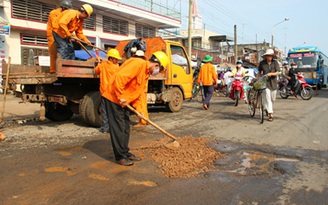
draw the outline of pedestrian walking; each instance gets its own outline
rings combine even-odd
[[[278,77],[280,71],[280,67],[278,61],[274,59],[276,56],[273,49],[267,49],[265,53],[262,56],[263,60],[260,62],[258,76],[264,75],[268,75],[268,79],[266,83],[267,87],[264,91],[262,95],[264,102],[264,108],[268,114],[268,121],[273,121],[273,105],[276,98],[277,88],[278,90],[277,81],[277,75]]]
[[[130,110],[125,106],[128,105],[133,104],[137,110],[141,110],[140,106],[142,106],[141,102],[141,98],[146,88],[148,79],[150,75],[154,75],[164,69],[168,64],[168,57],[163,51],[158,51],[153,53],[151,57],[148,61],[143,58],[137,57],[131,57],[121,65],[119,70],[113,76],[108,89],[108,94],[106,103],[106,107],[108,115],[109,125],[109,131],[116,162],[121,165],[126,166],[134,165],[133,161],[140,161],[141,159],[130,152],[129,146],[130,132],[130,118],[129,120]]]
[[[75,36],[83,41],[88,43],[89,46],[92,43],[88,39],[83,33],[83,25],[84,19],[89,18],[93,11],[93,8],[88,4],[83,4],[79,10],[69,10],[62,12],[59,18],[58,23],[58,28],[54,28],[53,33],[54,38],[56,43],[57,52],[60,54],[63,59],[67,59],[74,60],[75,56],[74,49],[72,41]]]
[[[99,75],[100,83],[99,92],[100,90],[101,100],[102,120],[101,132],[106,133],[104,132],[109,132],[109,127],[108,116],[107,111],[105,105],[105,101],[107,100],[106,96],[109,95],[108,90],[109,86],[109,82],[113,75],[117,72],[119,68],[118,61],[122,59],[120,55],[118,50],[114,49],[110,49],[107,53],[108,60],[104,62],[98,64],[95,69],[95,74]]]
[[[49,13],[47,25],[47,31],[46,29],[47,34],[48,48],[50,59],[50,72],[56,72],[56,60],[57,52],[56,45],[53,34],[52,31],[53,33],[54,28],[58,28],[58,19],[62,12],[66,11],[64,10],[72,9],[72,3],[69,1],[66,0],[62,1],[59,8],[54,9]]]
[[[201,66],[199,74],[197,79],[197,83],[199,86],[201,82],[202,83],[205,97],[203,104],[204,109],[207,110],[209,109],[210,105],[210,101],[212,97],[214,90],[214,85],[218,84],[217,83],[217,79],[218,77],[215,68],[211,63],[213,59],[213,56],[209,55],[206,55],[203,60],[204,64]]]

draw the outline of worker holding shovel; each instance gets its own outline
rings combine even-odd
[[[102,97],[101,101],[102,117],[102,121],[101,132],[105,133],[109,131],[108,115],[107,112],[105,105],[105,101],[107,101],[106,97],[109,93],[107,91],[109,87],[109,82],[112,77],[119,69],[118,61],[122,59],[120,55],[118,50],[114,49],[110,49],[107,53],[108,60],[104,62],[98,64],[95,68],[95,73],[100,76],[99,77],[100,81],[100,86],[99,90]]]
[[[69,9],[72,9],[72,4],[70,1],[64,0],[61,3],[59,8],[55,9],[54,9],[49,13],[47,25],[47,35],[48,47],[50,59],[50,72],[56,72],[56,60],[57,52],[56,45],[53,34],[52,31],[53,33],[54,28],[58,28],[58,19],[62,12],[63,12]]]
[[[163,51],[158,51],[153,53],[152,57],[148,61],[142,58],[132,57],[123,63],[118,71],[114,75],[109,83],[108,94],[106,96],[107,100],[105,105],[107,110],[109,122],[109,131],[116,162],[121,165],[126,166],[134,165],[133,161],[140,161],[141,159],[129,152],[130,150],[128,145],[130,137],[130,121],[129,116],[130,112],[128,106],[132,103],[138,110],[138,106],[142,106],[140,100],[147,86],[147,80],[150,75],[154,75],[168,66],[168,57]],[[138,115],[141,120],[143,116]]]
[[[79,10],[69,10],[62,12],[59,18],[58,23],[58,28],[53,29],[53,34],[56,44],[57,52],[61,55],[63,59],[67,59],[74,60],[75,58],[74,48],[73,46],[72,39],[75,38],[75,35],[80,39],[85,42],[89,45],[91,45],[90,41],[87,38],[83,33],[83,25],[84,19],[89,18],[93,11],[93,8],[88,4],[83,4]]]

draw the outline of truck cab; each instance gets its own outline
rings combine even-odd
[[[192,85],[193,79],[191,63],[189,58],[184,47],[180,43],[173,41],[168,40],[164,40],[160,37],[155,37],[151,38],[143,38],[146,44],[146,49],[145,56],[148,60],[155,51],[162,51],[166,53],[169,59],[169,64],[164,72],[160,73],[155,76],[150,76],[148,83],[147,99],[148,105],[165,105],[168,110],[172,112],[178,112],[182,107],[183,101],[192,97]],[[119,42],[116,48],[120,53],[124,60],[126,58],[127,54],[125,50],[126,45],[131,41],[129,40]]]

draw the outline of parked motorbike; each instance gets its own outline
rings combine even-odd
[[[230,94],[230,98],[235,101],[235,106],[239,106],[238,105],[239,100],[242,100],[244,96],[242,77],[235,76],[234,81],[232,82]]]
[[[292,95],[297,96],[295,95],[300,95],[303,100],[310,100],[312,97],[314,92],[312,88],[309,84],[307,84],[302,73],[298,73],[296,76],[297,78],[295,86],[296,88],[294,93],[292,93],[290,86],[286,85],[286,82],[281,81],[278,85],[279,85],[279,93],[281,97],[281,98],[286,99],[290,96]]]
[[[218,96],[227,97],[227,87],[225,84],[224,86],[222,82],[219,82],[218,84],[214,86],[214,91]]]

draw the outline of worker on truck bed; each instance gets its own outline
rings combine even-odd
[[[83,4],[79,10],[68,10],[63,12],[59,18],[58,23],[59,26],[53,30],[53,33],[57,48],[57,52],[60,53],[63,59],[68,59],[75,60],[74,46],[73,48],[72,38],[76,36],[83,41],[88,43],[88,45],[91,45],[90,41],[87,38],[83,33],[83,25],[84,19],[89,18],[93,11],[93,8],[88,4]]]
[[[155,75],[161,70],[167,67],[168,63],[168,57],[163,51],[158,51],[153,53],[152,57],[148,61],[142,58],[136,57],[132,57],[127,60],[121,65],[119,70],[115,73],[111,80],[108,90],[108,101],[106,101],[106,106],[109,122],[109,131],[116,162],[121,165],[126,166],[134,165],[133,161],[140,161],[141,159],[129,152],[130,127],[129,110],[125,105],[132,104],[139,110],[141,96],[143,95],[147,85],[147,81],[150,75]],[[142,115],[137,117],[142,118]]]
[[[110,49],[107,53],[108,61],[103,62],[97,65],[95,69],[95,73],[100,76],[99,77],[100,81],[100,86],[99,90],[102,97],[101,101],[102,117],[102,121],[101,132],[106,133],[104,132],[109,132],[109,126],[106,108],[105,107],[105,101],[107,100],[106,95],[110,94],[108,92],[109,82],[113,75],[117,72],[119,68],[118,61],[122,59],[120,55],[118,50],[114,49]]]
[[[61,2],[60,7],[61,8],[54,9],[49,13],[47,25],[47,34],[48,48],[50,59],[50,72],[56,72],[56,58],[57,54],[56,45],[54,40],[53,33],[52,33],[54,28],[58,28],[58,18],[62,12],[66,11],[64,10],[72,9],[72,3],[69,1],[65,0]]]

